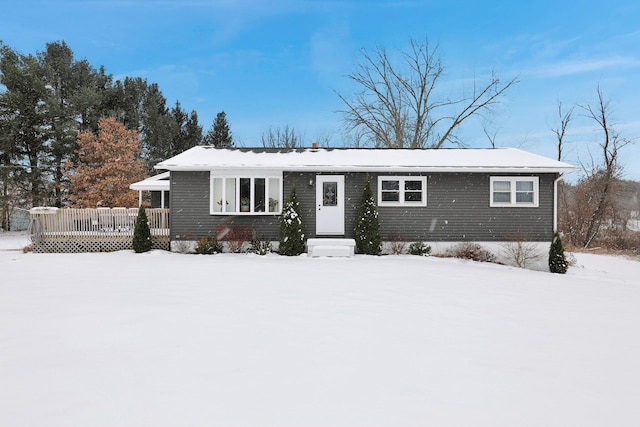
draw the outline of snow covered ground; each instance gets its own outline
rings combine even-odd
[[[140,255],[128,251],[100,254],[25,254],[16,249],[29,242],[25,236],[0,234],[0,426],[430,426],[638,426],[640,409],[640,263],[615,257],[577,254],[578,266],[561,275],[456,260],[408,256],[360,257],[348,259],[239,255],[195,256],[156,251]]]

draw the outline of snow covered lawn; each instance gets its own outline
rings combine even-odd
[[[339,259],[224,254],[211,256],[182,255],[156,251],[142,255],[127,251],[103,254],[38,254],[10,251],[6,242],[0,244],[0,425],[5,426],[558,426],[637,426],[640,415],[640,262],[595,255],[578,255],[579,265],[565,276],[451,259],[394,256]]]

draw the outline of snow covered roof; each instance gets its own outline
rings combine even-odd
[[[170,191],[170,182],[169,180],[170,172],[164,172],[141,181],[134,183],[129,186],[130,189],[140,191]]]
[[[345,148],[323,149],[283,149],[247,148],[221,149],[210,146],[197,146],[160,163],[154,168],[172,171],[203,171],[219,169],[242,169],[246,168],[294,171],[343,172],[371,171],[384,172],[507,172],[542,172],[561,173],[573,171],[573,166],[549,158],[513,148],[481,149],[351,149]]]

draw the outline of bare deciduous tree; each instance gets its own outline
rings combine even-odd
[[[377,147],[396,148],[440,148],[446,143],[460,143],[455,133],[461,124],[474,115],[480,114],[498,102],[499,97],[518,80],[513,79],[503,83],[494,72],[487,82],[474,87],[471,95],[452,99],[437,94],[443,70],[437,47],[432,48],[427,41],[421,43],[411,39],[408,51],[400,51],[400,62],[396,64],[385,48],[377,48],[371,53],[362,49],[362,59],[357,69],[347,77],[358,86],[359,90],[351,100],[338,93],[347,108],[342,111],[348,131],[359,131],[365,138],[366,142]]]
[[[617,195],[620,190],[620,183],[621,167],[619,163],[620,150],[631,143],[630,139],[621,137],[615,129],[611,117],[612,113],[609,101],[605,98],[599,86],[597,92],[597,99],[594,105],[584,105],[578,106],[584,111],[587,118],[596,123],[602,135],[598,143],[601,159],[591,158],[591,164],[583,165],[583,176],[574,187],[564,185],[563,192],[567,191],[562,200],[565,204],[561,218],[562,228],[569,236],[573,244],[587,248],[595,241],[603,230],[611,227],[615,228],[620,216],[617,205]]]
[[[261,135],[261,140],[263,147],[270,148],[299,148],[303,146],[302,136],[292,127],[290,128],[288,125],[283,128],[278,127],[270,128]]]
[[[562,103],[558,101],[558,114],[560,121],[559,127],[555,128],[552,128],[552,130],[556,136],[557,140],[557,160],[560,161],[562,160],[564,147],[565,137],[570,123],[572,119],[573,112],[575,107],[573,106],[567,111],[563,113],[562,107]]]
[[[597,236],[605,218],[605,213],[613,202],[614,184],[620,176],[621,169],[618,162],[619,150],[630,144],[631,140],[620,137],[610,122],[610,102],[604,99],[601,89],[598,85],[597,92],[597,102],[595,106],[587,105],[582,107],[589,118],[596,122],[603,134],[599,147],[601,151],[603,163],[597,168],[593,168],[587,177],[599,177],[600,184],[593,195],[593,209],[587,223],[587,227],[585,232],[583,246],[588,247],[592,240]]]

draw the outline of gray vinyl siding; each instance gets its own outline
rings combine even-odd
[[[410,240],[441,241],[498,241],[514,239],[533,241],[549,241],[553,233],[554,191],[555,174],[547,174],[539,175],[539,207],[490,207],[490,189],[489,185],[491,176],[533,176],[513,174],[482,174],[436,173],[427,175],[427,206],[402,208],[394,207],[378,207],[383,240],[405,239]],[[377,176],[371,186],[377,189]]]
[[[209,171],[195,172],[175,172],[171,173],[171,186],[170,190],[171,206],[170,221],[171,225],[170,234],[171,240],[197,240],[202,237],[215,237],[222,227],[234,226],[253,229],[257,231],[265,239],[277,240],[279,229],[279,216],[275,215],[250,216],[246,215],[233,215],[227,216],[211,215],[209,210],[210,176]]]
[[[533,176],[513,174],[432,173],[427,175],[427,207],[378,207],[382,238],[386,240],[404,239],[410,241],[498,241],[515,238],[534,241],[549,241],[553,231],[553,187],[557,174],[539,174],[539,207],[533,208],[524,207],[510,208],[489,206],[490,197],[489,188],[490,176]],[[215,235],[221,226],[234,225],[256,229],[265,239],[278,240],[279,217],[274,215],[249,216],[245,215],[226,216],[210,215],[209,208],[210,175],[208,171],[198,172],[171,172],[171,240],[196,240],[201,237]],[[284,172],[283,177],[283,202],[287,199],[294,184],[298,194],[306,237],[315,237],[316,196],[315,175],[330,175],[307,172]],[[369,176],[373,193],[377,201],[377,173],[344,173],[345,179],[345,237],[354,237],[353,231],[365,180]],[[411,174],[382,174],[390,176]]]

